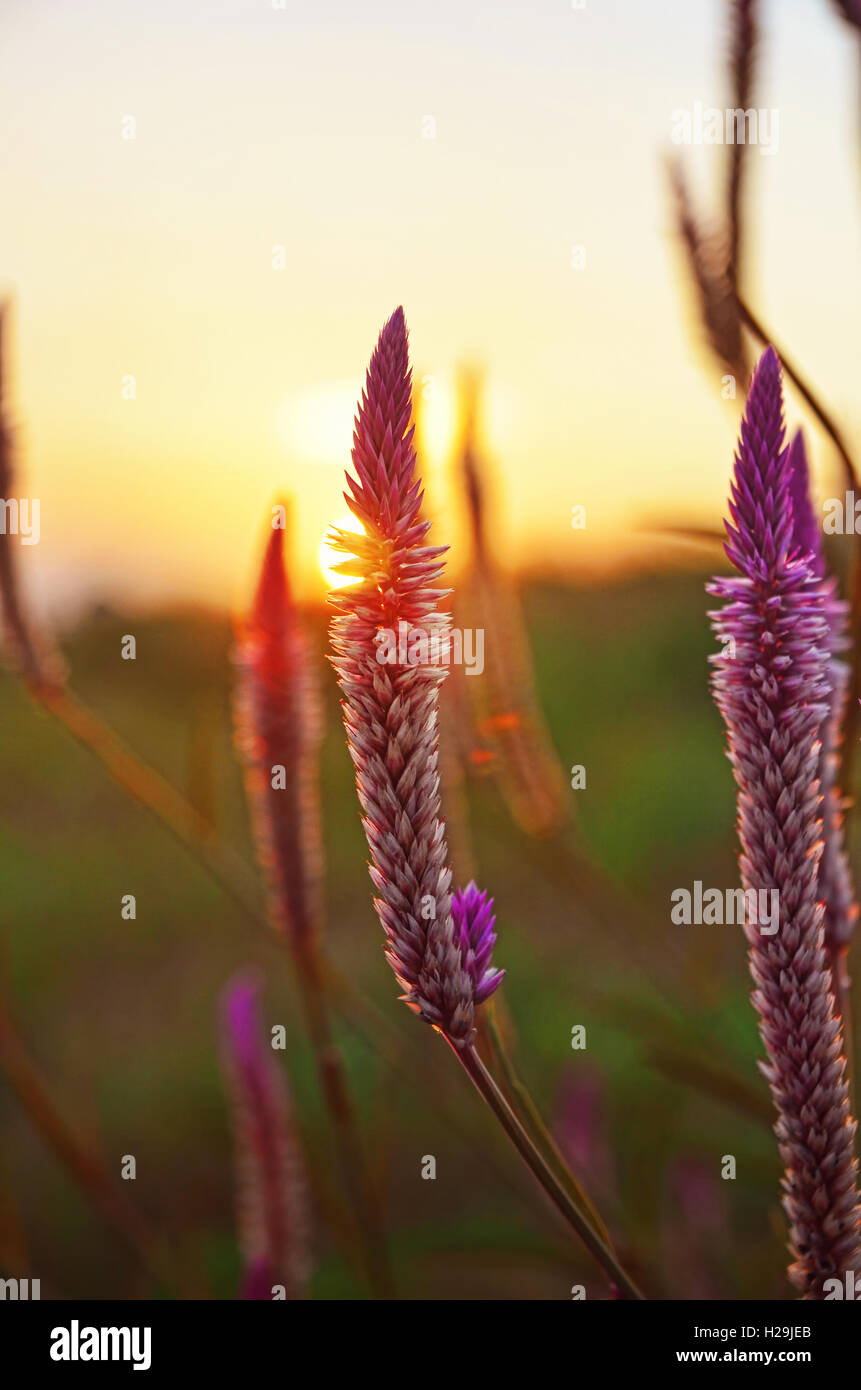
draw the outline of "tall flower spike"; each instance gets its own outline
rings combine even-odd
[[[790,486],[794,540],[800,552],[808,554],[815,579],[822,587],[825,614],[828,625],[828,651],[829,711],[821,729],[820,786],[822,798],[823,848],[819,871],[820,891],[825,905],[824,924],[825,940],[838,989],[837,1000],[839,1006],[848,991],[847,949],[856,925],[858,910],[844,841],[842,796],[838,782],[842,729],[850,677],[849,667],[838,655],[847,648],[848,605],[837,597],[837,581],[827,573],[822,534],[811,502],[808,460],[802,431],[797,430],[789,447]]]
[[[241,1296],[246,1299],[271,1299],[275,1286],[283,1286],[287,1299],[302,1298],[307,1275],[308,1243],[307,1195],[294,1131],[287,1080],[263,1034],[258,1015],[259,982],[252,974],[237,977],[226,990],[222,1002],[222,1059],[232,1103],[237,1156],[239,1233],[244,1263]]]
[[[856,1125],[849,1112],[841,1024],[835,1015],[831,976],[824,941],[818,875],[821,841],[819,782],[819,730],[828,712],[828,625],[823,594],[808,553],[800,552],[793,537],[789,455],[784,446],[780,363],[770,347],[759,362],[750,389],[734,468],[726,549],[740,577],[715,580],[708,590],[729,602],[711,617],[725,651],[714,660],[713,691],[728,730],[728,751],[737,786],[741,877],[745,889],[778,891],[778,933],[766,936],[753,921],[745,925],[761,1034],[768,1058],[762,1065],[778,1115],[775,1129],[784,1166],[783,1203],[790,1225],[791,1279],[807,1298],[823,1298],[823,1280],[861,1269],[861,1218],[853,1144]]]
[[[341,688],[343,713],[371,857],[370,874],[377,893],[375,904],[386,938],[386,954],[410,1008],[463,1049],[474,1037],[474,1008],[490,992],[488,934],[475,945],[468,927],[453,921],[447,846],[440,811],[438,763],[438,698],[446,668],[426,662],[383,662],[379,633],[407,634],[403,654],[410,654],[412,636],[444,640],[449,621],[436,605],[449,591],[437,587],[445,548],[424,545],[430,524],[422,517],[422,499],[411,426],[411,381],[405,315],[399,307],[383,328],[369,366],[355,424],[352,456],[356,477],[348,476],[347,500],[365,534],[334,533],[335,546],[356,559],[340,567],[359,581],[329,596],[338,613],[331,625],[333,660]]]
[[[288,584],[283,555],[283,528],[273,528],[267,546],[251,615],[241,630],[236,657],[238,680],[236,709],[237,741],[246,763],[246,782],[260,860],[269,888],[271,914],[279,926],[300,943],[318,932],[322,915],[322,857],[317,769],[321,722],[306,643]]]

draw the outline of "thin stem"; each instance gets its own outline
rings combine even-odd
[[[840,430],[830,412],[812,388],[788,359],[783,349],[775,341],[773,336],[740,296],[737,301],[741,319],[763,346],[772,345],[778,353],[783,369],[835,445],[843,463],[848,483],[851,488],[859,488],[859,475]]]
[[[607,1275],[629,1299],[642,1300],[644,1296],[621,1266],[614,1254],[585,1218],[557,1178],[516,1115],[473,1046],[458,1048],[450,1038],[446,1039],[479,1093],[488,1105],[547,1194]]]

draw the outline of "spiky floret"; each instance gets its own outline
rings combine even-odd
[[[496,920],[493,900],[471,881],[465,889],[455,891],[452,897],[452,915],[462,958],[473,983],[475,1002],[480,1003],[489,998],[502,982],[505,972],[494,968],[491,963],[492,952],[497,938],[494,930]]]
[[[422,514],[422,495],[411,428],[411,378],[405,317],[399,307],[385,325],[372,356],[355,423],[352,456],[356,477],[348,476],[347,500],[364,534],[335,532],[334,545],[353,558],[339,568],[358,580],[329,597],[338,614],[331,624],[333,660],[343,695],[342,708],[371,857],[370,874],[377,893],[375,905],[385,933],[387,958],[404,992],[405,1003],[461,1047],[472,1041],[477,993],[471,966],[452,918],[451,879],[439,791],[438,700],[445,669],[433,664],[389,664],[378,661],[380,632],[397,632],[400,622],[412,629],[444,637],[449,621],[437,605],[449,591],[438,587],[445,548],[425,545],[429,524]]]
[[[861,1268],[861,1219],[853,1145],[855,1122],[850,1117],[840,1021],[835,1016],[831,974],[825,947],[818,876],[821,842],[819,775],[819,731],[828,713],[828,624],[822,587],[816,580],[808,553],[799,551],[793,536],[788,452],[784,447],[780,365],[774,349],[767,349],[754,375],[743,420],[731,491],[726,551],[740,575],[715,581],[709,589],[728,603],[711,618],[725,650],[714,660],[713,691],[727,727],[729,755],[737,785],[741,875],[744,888],[779,891],[779,929],[773,936],[762,934],[755,922],[746,925],[754,993],[767,1060],[762,1064],[778,1114],[776,1132],[784,1165],[784,1207],[790,1222],[791,1278],[808,1298],[823,1297],[823,1279]]]

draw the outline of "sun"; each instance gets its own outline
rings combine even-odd
[[[356,582],[355,578],[336,572],[332,567],[350,560],[351,556],[333,548],[327,532],[320,542],[318,557],[320,568],[329,589],[335,589],[348,586]],[[337,520],[334,524],[337,529],[354,533],[358,535],[364,534],[363,529],[359,522],[351,513]]]

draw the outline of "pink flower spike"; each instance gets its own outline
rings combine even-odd
[[[386,937],[386,955],[411,1009],[463,1049],[474,1039],[474,1009],[500,983],[490,966],[490,936],[483,934],[476,950],[469,928],[453,920],[447,847],[440,806],[439,777],[438,698],[446,667],[428,662],[380,662],[379,633],[406,630],[444,639],[449,620],[436,606],[448,591],[439,587],[444,548],[424,545],[430,525],[422,516],[422,496],[411,427],[411,378],[405,317],[399,307],[385,325],[372,356],[355,423],[352,457],[356,478],[348,476],[348,502],[365,534],[335,535],[334,547],[357,558],[349,564],[358,581],[329,595],[337,614],[331,625],[333,658],[343,696],[342,709],[371,858],[370,873],[377,895],[374,902]]]

